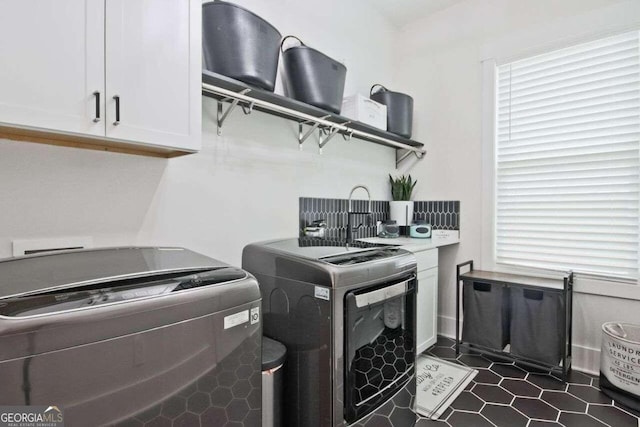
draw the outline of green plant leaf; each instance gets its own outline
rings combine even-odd
[[[392,197],[394,201],[407,201],[411,200],[411,195],[417,183],[417,180],[414,181],[411,176],[412,175],[407,176],[403,175],[399,177],[394,178],[389,174],[391,189]]]

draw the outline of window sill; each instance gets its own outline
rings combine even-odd
[[[636,284],[610,281],[591,278],[576,278],[574,281],[574,292],[579,293],[635,300],[640,300],[640,286]]]

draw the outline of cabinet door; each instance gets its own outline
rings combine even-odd
[[[418,281],[417,311],[416,322],[417,350],[420,353],[427,349],[437,341],[437,313],[438,291],[438,268],[431,268],[431,269],[419,272],[417,277]]]
[[[104,102],[104,0],[0,0],[0,124],[13,126],[44,129],[101,136],[105,134],[104,120],[95,122],[97,97],[93,92],[100,92],[100,103]],[[105,106],[99,104],[102,114]]]
[[[106,0],[106,50],[107,138],[192,150],[200,148],[201,115],[201,0]]]

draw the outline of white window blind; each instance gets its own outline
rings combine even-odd
[[[639,264],[640,88],[640,59],[639,32],[635,31],[501,65],[497,70],[496,207],[495,255],[497,263],[556,270],[569,270],[590,274],[637,279]]]

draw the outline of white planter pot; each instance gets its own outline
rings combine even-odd
[[[410,225],[413,221],[414,203],[413,201],[390,201],[390,219],[396,221],[399,226],[406,226]]]

